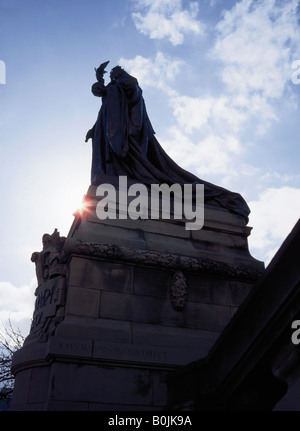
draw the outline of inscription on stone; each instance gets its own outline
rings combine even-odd
[[[134,347],[136,346],[115,345],[106,345],[99,342],[96,342],[94,346],[94,354],[96,357],[100,357],[108,359],[116,359],[140,361],[153,362],[165,362],[168,358],[167,351],[158,349],[153,349],[141,346]]]
[[[48,280],[38,287],[35,307],[31,326],[31,330],[28,338],[33,338],[37,337],[40,338],[46,336],[50,329],[56,321],[56,317],[58,310],[64,306],[64,296],[65,280],[61,277]]]
[[[39,294],[38,294],[35,305],[35,309],[36,311],[46,306],[47,305],[52,303],[54,290],[55,286],[53,284],[50,288],[46,288]]]
[[[70,342],[59,342],[57,347],[60,350],[73,352],[71,353],[88,353],[90,349],[90,345],[86,343]]]

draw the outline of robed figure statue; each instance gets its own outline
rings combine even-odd
[[[166,153],[157,140],[146,110],[145,103],[137,79],[132,76],[119,66],[114,67],[110,74],[110,83],[105,86],[103,75],[108,62],[101,65],[96,71],[97,82],[92,85],[92,93],[96,96],[102,98],[102,104],[95,125],[88,132],[86,136],[86,143],[91,137],[93,148],[92,155],[91,184],[99,185],[101,174],[116,176],[124,175],[146,185],[165,183],[169,185],[176,183],[182,184],[204,184],[204,194],[205,202],[215,206],[221,206],[243,216],[247,222],[250,211],[246,203],[240,194],[231,192],[225,189],[202,180],[178,166]]]

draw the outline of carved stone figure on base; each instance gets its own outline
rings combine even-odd
[[[42,239],[43,245],[43,250],[40,252],[34,252],[31,257],[31,261],[35,263],[37,280],[38,282],[38,287],[46,280],[48,279],[51,274],[49,273],[54,270],[55,265],[60,264],[60,257],[64,244],[66,237],[60,237],[60,235],[56,228],[52,235],[48,234],[44,234]]]
[[[170,185],[175,183],[184,184],[204,184],[205,202],[225,208],[243,216],[247,222],[250,211],[247,204],[240,195],[200,179],[180,167],[168,156],[159,143],[147,114],[146,108],[141,89],[136,79],[119,66],[114,67],[110,74],[110,83],[105,86],[103,76],[108,62],[101,65],[96,71],[97,82],[92,85],[92,92],[95,96],[102,97],[102,105],[95,125],[88,132],[86,136],[86,142],[92,138],[93,150],[91,176],[91,184],[99,185],[99,176],[103,174],[115,176],[125,175],[147,185],[165,183]]]

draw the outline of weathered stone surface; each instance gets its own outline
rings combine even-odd
[[[14,390],[14,410],[43,410],[48,394],[49,383],[50,369],[49,367],[31,367],[33,368],[21,370],[18,374],[18,379],[16,379]]]
[[[122,368],[110,367],[103,365],[99,365],[96,367],[92,365],[83,365],[79,367],[77,364],[67,363],[57,363],[52,365],[51,376],[52,382],[50,399],[57,400],[80,402],[92,401],[95,403],[109,403],[130,404],[151,405],[153,394],[153,371],[142,369]]]
[[[203,329],[209,329],[215,331],[222,330],[228,322],[230,318],[230,308],[222,306],[188,302],[187,300],[184,313],[180,313],[174,310],[170,301],[152,297],[144,296],[139,297],[111,292],[103,292],[101,302],[100,317],[106,318],[110,317],[114,319],[171,326],[185,327]]]
[[[152,268],[148,268],[136,266],[134,270],[133,290],[135,295],[143,295],[164,298],[168,297],[169,283],[172,275],[172,271],[168,270],[156,269]]]
[[[31,379],[32,369],[23,369],[22,371],[18,373],[18,377],[15,381],[14,390],[14,405],[16,406],[27,405],[29,396],[30,387],[30,383]],[[40,401],[40,403],[44,401],[43,397]],[[46,382],[46,387],[48,386]]]
[[[95,340],[101,340],[104,342],[114,340],[114,342],[127,343],[131,344],[132,338],[132,334],[130,322],[119,321],[110,319],[89,318],[82,316],[75,316],[67,315],[62,325],[58,327],[56,334],[58,336],[74,338],[83,338]]]
[[[115,226],[107,225],[96,223],[91,223],[87,224],[86,220],[79,225],[81,229],[74,234],[74,239],[83,239],[86,241],[91,241],[101,243],[116,244],[126,246],[130,245],[131,247],[140,248],[146,248],[146,243],[141,231],[130,228],[119,227],[119,223]]]
[[[70,270],[69,285],[84,287],[91,289],[106,290],[118,291],[126,293],[132,292],[133,267],[109,262],[105,262],[86,258],[74,257],[70,263]]]
[[[41,278],[34,316],[35,323],[24,346],[15,356],[13,367],[16,377],[16,392],[13,405],[15,409],[39,410],[157,410],[166,408],[166,375],[181,366],[206,356],[237,309],[248,294],[263,269],[263,264],[252,258],[248,251],[247,240],[250,230],[238,215],[208,207],[203,231],[186,231],[184,221],[164,220],[98,220],[95,214],[97,199],[93,186],[88,193],[89,210],[84,214],[77,214],[67,238],[61,241],[56,231],[54,239],[64,247],[55,251],[53,265],[46,255],[47,279]],[[37,317],[42,310],[42,318],[38,321]]]
[[[83,288],[79,287],[69,286],[67,299],[66,306],[66,314],[85,316],[90,317],[99,317],[100,301],[100,291],[93,289]]]
[[[189,300],[209,304],[233,306],[238,306],[250,292],[252,285],[249,283],[244,283],[239,281],[219,279],[218,278],[212,281],[212,278],[210,278],[189,273],[186,273],[187,283],[189,290]]]
[[[196,355],[192,352],[197,352],[198,357],[204,357],[207,353],[209,349],[214,343],[221,332],[215,331],[208,331],[196,329],[147,324],[133,322],[131,323],[133,344],[135,345],[144,344],[146,339],[149,346],[161,346],[165,348],[172,348],[177,345],[179,350],[182,352],[182,357],[187,356],[187,354]]]
[[[103,226],[113,226],[120,227],[124,229],[132,229],[136,231],[146,232],[159,234],[167,236],[174,236],[180,238],[190,238],[191,232],[185,229],[183,221],[170,220],[166,220],[158,222],[158,220],[144,219],[130,220],[132,219],[121,220],[123,219],[112,220],[108,219],[104,220],[99,219],[93,211],[87,217],[87,222],[97,223]]]
[[[49,368],[45,367],[36,367],[31,370],[31,374],[30,379],[31,383],[29,391],[28,400],[29,403],[38,403],[47,401],[48,392],[49,372]]]

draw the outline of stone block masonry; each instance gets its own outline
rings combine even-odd
[[[57,231],[45,237],[43,251],[35,254],[33,259],[37,269],[38,283],[32,327],[22,349],[14,355],[12,367],[16,381],[12,410],[163,410],[167,405],[166,376],[189,362],[205,358],[239,306],[249,293],[265,268],[249,254],[247,238],[251,230],[239,216],[220,208],[206,207],[204,226],[200,231],[187,231],[182,220],[99,220],[95,211],[98,202],[94,187],[90,186],[86,198],[86,210],[76,215],[67,238],[61,238]]]

